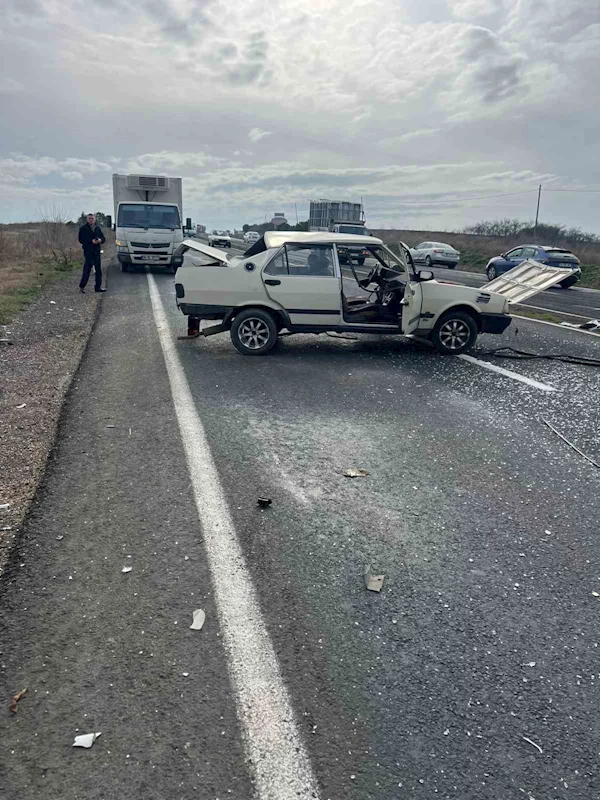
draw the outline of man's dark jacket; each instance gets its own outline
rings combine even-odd
[[[86,222],[79,230],[79,234],[78,238],[83,248],[84,254],[94,254],[99,253],[101,244],[105,242],[105,238],[100,227],[96,225],[92,227]],[[100,239],[100,244],[92,244],[92,239]]]

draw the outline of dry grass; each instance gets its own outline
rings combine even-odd
[[[476,272],[484,272],[488,260],[520,244],[531,243],[522,236],[508,237],[500,237],[433,231],[391,230],[377,230],[372,232],[387,243],[395,243],[401,240],[412,247],[424,241],[438,241],[450,244],[461,252],[461,269]],[[600,244],[582,244],[572,247],[568,242],[558,241],[550,244],[569,249],[580,259],[582,267],[582,281],[577,285],[600,289]]]
[[[40,222],[5,225],[0,225],[0,324],[8,324],[24,307],[37,298],[46,286],[80,269],[82,265],[82,252],[78,240],[78,226],[66,224],[59,220],[47,219]]]

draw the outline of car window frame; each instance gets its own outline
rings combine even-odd
[[[264,265],[263,270],[263,274],[275,277],[282,276],[292,277],[335,278],[339,278],[339,266],[337,254],[337,249],[335,243],[323,243],[317,242],[313,243],[291,242],[283,244]],[[330,248],[331,254],[333,273],[324,275],[316,275],[309,273],[292,273],[290,269],[287,246],[297,247],[299,249],[308,249],[312,247]],[[267,270],[283,252],[287,268],[287,272],[282,272],[272,273]]]
[[[514,258],[518,258],[523,251],[524,247],[522,245],[521,247],[517,247],[512,250],[507,252],[505,256],[506,260],[511,260]],[[520,255],[515,255],[518,251]]]

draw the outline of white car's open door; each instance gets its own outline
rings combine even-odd
[[[482,291],[496,293],[504,296],[512,303],[521,303],[532,296],[562,281],[572,273],[572,269],[559,268],[545,265],[539,262],[530,259],[523,262],[482,287]]]

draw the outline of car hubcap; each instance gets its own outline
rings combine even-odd
[[[262,347],[268,342],[270,334],[268,326],[262,319],[254,318],[249,318],[244,321],[240,327],[239,332],[239,339],[246,348],[251,349],[258,349]]]
[[[468,325],[461,320],[449,320],[440,327],[440,340],[445,347],[449,350],[456,350],[461,348],[468,342],[470,335],[470,330]]]

